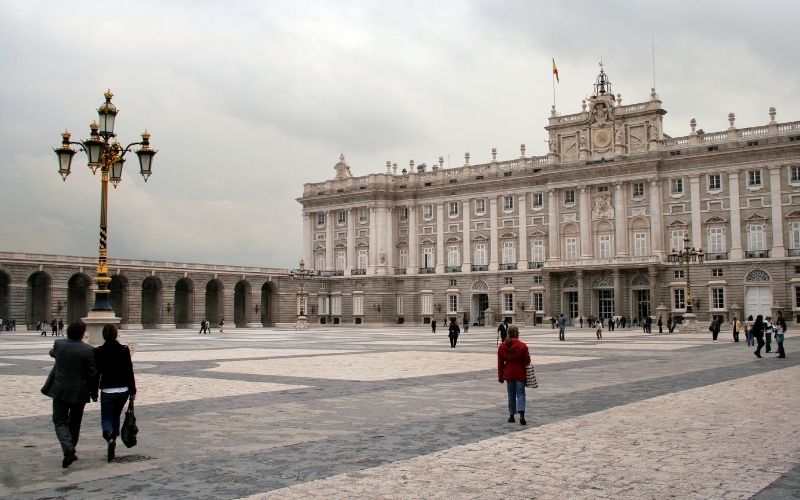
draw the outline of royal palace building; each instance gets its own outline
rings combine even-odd
[[[455,318],[479,324],[503,320],[531,324],[562,313],[573,319],[584,317],[683,317],[689,296],[698,320],[782,312],[788,320],[800,321],[800,122],[777,123],[775,107],[768,110],[769,122],[762,126],[738,129],[732,112],[727,130],[705,133],[690,119],[688,136],[672,137],[663,130],[662,119],[666,112],[653,88],[648,101],[624,105],[601,68],[591,95],[576,114],[560,115],[553,109],[547,125],[549,151],[544,156],[528,156],[523,144],[518,157],[499,161],[493,148],[490,163],[472,164],[468,152],[461,167],[443,169],[443,159],[433,166],[411,162],[407,169],[387,161],[386,171],[354,178],[343,155],[335,166],[335,177],[329,181],[305,184],[302,198],[304,258],[318,274],[307,305],[313,322],[350,324],[366,322],[419,323]],[[671,251],[688,245],[705,254],[704,263],[673,263]]]

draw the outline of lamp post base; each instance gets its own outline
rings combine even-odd
[[[87,334],[84,340],[91,345],[96,346],[102,345],[104,342],[102,335],[102,329],[107,324],[113,324],[119,328],[121,322],[121,318],[115,316],[113,311],[100,310],[98,311],[92,310],[87,317],[81,319],[86,324]]]
[[[308,330],[309,326],[308,324],[307,317],[305,316],[298,316],[294,326],[295,330],[300,331]]]
[[[699,330],[697,324],[696,315],[693,313],[686,313],[683,317],[684,319],[683,324],[680,329],[678,333],[698,334]]]

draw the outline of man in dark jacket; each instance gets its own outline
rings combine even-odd
[[[57,339],[49,353],[55,360],[55,364],[41,392],[53,399],[52,419],[55,427],[55,431],[64,455],[61,467],[66,468],[77,459],[75,449],[78,442],[84,408],[89,399],[97,400],[94,348],[82,341],[87,326],[80,320],[69,325],[67,331],[67,339]]]

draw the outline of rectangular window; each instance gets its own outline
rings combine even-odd
[[[337,212],[337,223],[338,225],[342,225],[346,223],[346,215],[347,217],[346,211],[342,210],[341,210]]]
[[[406,248],[401,248],[398,252],[398,267],[404,269],[408,267],[408,249]]]
[[[346,266],[346,252],[343,250],[337,250],[336,255],[336,264],[335,269],[338,270],[343,270]]]
[[[712,296],[712,309],[724,309],[725,305],[724,288],[711,288]]]
[[[454,217],[458,215],[459,213],[459,202],[448,202],[448,212],[450,217]]]
[[[504,241],[502,247],[502,264],[507,264],[516,262],[515,246],[515,242],[511,241]]]
[[[359,221],[360,223],[364,223],[368,222],[369,218],[369,214],[368,209],[362,207],[359,211]]]
[[[353,295],[353,316],[362,316],[364,313],[364,299],[363,295]]]
[[[644,183],[642,182],[637,182],[633,184],[633,197],[636,198],[644,197]]]
[[[565,240],[565,260],[577,260],[577,237],[566,237]]]
[[[448,312],[451,313],[457,313],[458,311],[458,296],[456,295],[449,295],[448,298]]]
[[[331,297],[331,314],[337,316],[341,316],[341,307],[342,297],[339,295],[335,295]]]
[[[748,237],[748,251],[762,251],[766,249],[764,234],[764,226],[760,224],[754,224],[749,226]]]
[[[324,270],[326,269],[325,264],[326,264],[324,255],[319,255],[321,256],[317,256],[316,263],[316,270]]]
[[[569,205],[570,204],[574,204],[575,202],[575,191],[573,190],[566,190],[564,194],[565,195],[564,199],[564,203]]]
[[[670,251],[674,250],[679,251],[684,248],[684,244],[683,240],[685,235],[685,230],[679,229],[670,230]]]
[[[796,286],[795,289],[795,308],[800,309],[800,286]]]
[[[543,197],[542,193],[533,193],[532,198],[532,207],[535,208],[539,208],[543,207]]]
[[[513,196],[507,195],[503,197],[503,210],[507,212],[513,211],[514,207],[514,200]]]
[[[404,297],[402,296],[398,296],[396,305],[397,309],[397,315],[399,316],[403,316],[404,314]]]
[[[600,235],[599,238],[599,255],[598,255],[600,259],[611,259],[611,235]]]
[[[424,205],[423,208],[423,219],[426,220],[431,220],[433,217],[433,206],[431,205]]]
[[[721,190],[721,176],[718,174],[708,174],[708,191],[717,191]]]
[[[647,233],[643,232],[634,233],[634,257],[643,257],[647,256]]]
[[[712,277],[723,277],[723,269],[721,268],[712,268]]]
[[[484,199],[479,199],[475,200],[475,211],[476,215],[484,215],[486,212],[486,200]]]
[[[428,315],[432,314],[433,304],[433,300],[432,295],[426,294],[421,296],[421,304],[422,314]]]
[[[761,170],[750,170],[747,172],[748,180],[748,187],[759,187],[762,185],[761,178]]]
[[[457,282],[456,279],[450,279],[449,282],[449,287],[452,288],[453,288],[457,286]]]
[[[319,314],[322,315],[327,315],[329,314],[328,307],[328,297],[322,296],[318,298],[318,306]]]
[[[685,290],[681,288],[673,290],[673,296],[674,300],[673,305],[673,309],[678,310],[685,309],[686,305],[685,304]]]
[[[534,276],[533,279],[534,284],[543,284],[543,276]]]
[[[504,293],[503,296],[503,301],[504,311],[506,312],[510,312],[514,310],[514,301],[513,294],[511,293]]]
[[[408,207],[401,207],[398,212],[399,216],[399,221],[404,222],[408,221],[408,217],[409,211]]]
[[[422,263],[424,268],[431,268],[435,267],[434,252],[433,247],[423,247],[423,261]]]
[[[790,166],[790,182],[795,183],[800,183],[800,166],[796,165],[792,165],[794,166]]]
[[[717,227],[709,228],[708,253],[720,253],[725,252],[725,241],[724,237],[723,228]]]
[[[460,247],[457,245],[449,245],[448,248],[448,266],[453,267],[460,266]]]
[[[682,194],[683,192],[683,179],[681,178],[675,178],[671,180],[670,184],[671,188],[671,194],[677,195],[678,194]]]
[[[796,221],[791,223],[790,247],[792,249],[800,249],[800,222]]]
[[[676,279],[681,279],[685,278],[685,271],[683,270],[675,270],[673,274],[675,280]]]
[[[358,268],[361,269],[366,269],[368,266],[368,249],[359,249],[358,252]]]
[[[543,293],[533,293],[532,297],[533,299],[533,307],[534,311],[538,311],[539,312],[543,311]]]
[[[545,244],[544,240],[533,240],[532,243],[531,250],[532,262],[545,262]]]
[[[320,227],[324,227],[325,225],[325,213],[317,213],[317,226]]]
[[[487,260],[486,243],[479,243],[474,245],[474,261],[475,265],[483,266],[487,265]]]
[[[504,284],[508,285],[513,284],[513,277],[504,277]]]

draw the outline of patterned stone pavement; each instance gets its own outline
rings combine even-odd
[[[445,332],[433,334],[425,327],[352,327],[298,332],[273,329],[241,330],[199,336],[195,331],[124,331],[122,341],[134,344],[140,443],[133,449],[118,448],[118,460],[107,465],[99,425],[99,405],[88,404],[76,464],[61,470],[60,451],[50,422],[50,401],[38,392],[52,363],[46,353],[53,340],[32,333],[0,334],[0,496],[8,498],[447,498],[797,498],[800,494],[800,430],[796,424],[800,400],[800,358],[794,354],[796,338],[791,331],[786,344],[789,357],[756,359],[744,343],[734,344],[726,333],[717,345],[705,336],[644,334],[636,330],[616,330],[598,342],[589,329],[569,329],[566,342],[558,342],[555,330],[522,328],[522,336],[531,348],[541,388],[528,391],[528,427],[506,423],[505,388],[496,382],[494,329],[471,328],[451,350]]]

